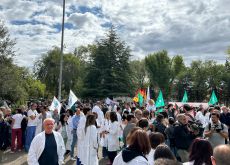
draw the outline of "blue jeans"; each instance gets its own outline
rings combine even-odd
[[[74,157],[74,148],[77,142],[77,133],[76,132],[78,131],[74,130],[73,129],[72,134],[73,138],[72,141],[70,155],[72,157]]]
[[[37,126],[28,126],[26,132],[26,136],[25,147],[25,151],[28,152],[30,147],[30,145],[35,135],[36,127]]]

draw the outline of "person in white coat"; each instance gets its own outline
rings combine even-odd
[[[111,113],[110,111],[110,119],[111,123],[110,124],[110,128],[108,132],[107,131],[108,135],[108,156],[111,164],[112,162],[113,164],[113,161],[117,154],[117,152],[120,148],[119,141],[119,135],[120,125],[119,125],[117,117],[116,112],[112,111]]]
[[[31,145],[29,151],[27,160],[29,165],[47,165],[47,163],[50,165],[60,165],[64,163],[64,158],[65,148],[63,139],[60,133],[53,131],[54,125],[54,121],[52,118],[48,118],[44,120],[43,125],[44,127],[44,131],[35,136],[35,137],[31,143]]]
[[[98,146],[98,138],[97,129],[95,125],[96,120],[95,115],[91,114],[90,113],[87,117],[85,127],[85,132],[84,143],[82,149],[84,152],[84,157],[81,158],[81,164],[86,165],[98,165],[98,158],[97,154]]]
[[[147,157],[149,164],[154,165],[154,156],[155,150],[157,146],[164,143],[165,141],[164,135],[162,133],[158,132],[152,132],[149,134],[150,146],[151,144],[151,149],[148,155],[147,156]]]
[[[127,138],[127,143],[128,147],[124,149],[118,154],[114,160],[113,165],[149,165],[146,155],[150,152],[151,147],[150,146],[149,138],[146,132],[147,131],[145,131],[138,127],[136,127],[132,129]]]
[[[206,126],[206,124],[207,126],[209,122],[206,121],[209,121],[205,118],[208,118],[204,115],[206,115],[205,110],[204,108],[200,108],[198,112],[196,114],[195,119],[198,120],[199,120],[203,127],[204,129]]]
[[[100,106],[100,101],[97,101],[96,105],[93,107],[92,112],[93,112],[97,113],[98,119],[97,117],[98,122],[97,120],[99,126],[101,126],[103,124],[104,118],[104,114],[101,109]]]
[[[84,147],[85,130],[86,118],[90,113],[91,115],[91,108],[87,107],[84,107],[83,110],[83,114],[81,111],[79,123],[77,131],[77,135],[78,139],[77,144],[77,165],[80,164],[81,164],[81,160],[84,159],[85,155],[85,151],[81,148]]]
[[[41,108],[41,112],[40,114],[36,116],[36,120],[37,124],[35,134],[36,135],[40,133],[44,130],[43,125],[44,120],[47,118],[52,118],[51,114],[47,112],[47,108],[46,106],[42,106]]]
[[[71,133],[73,128],[72,124],[72,120],[73,112],[70,108],[68,111],[67,109],[67,114],[68,118],[67,123],[68,124],[67,131],[67,140],[66,147],[66,151],[65,155],[69,154],[71,149],[71,145],[73,137]]]
[[[100,144],[102,147],[102,157],[104,157],[104,158],[108,156],[108,149],[107,151],[108,145],[108,136],[107,132],[109,132],[110,126],[110,111],[107,111],[105,114],[105,118],[102,126],[102,130],[101,135]]]

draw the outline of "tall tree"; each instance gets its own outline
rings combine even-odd
[[[112,27],[106,36],[106,38],[101,40],[97,42],[96,48],[90,56],[90,61],[88,69],[88,73],[85,82],[86,87],[85,90],[85,96],[96,97],[119,96],[128,95],[130,92],[131,85],[129,61],[130,56],[130,51],[129,47],[127,47],[125,43],[120,40],[115,31],[113,27]]]
[[[166,97],[170,96],[172,88],[172,84],[175,79],[185,67],[182,56],[176,56],[171,59],[168,55],[167,51],[164,50],[153,54],[148,55],[145,59],[146,66],[149,74],[149,76],[152,86],[154,86],[161,89]]]
[[[170,70],[170,59],[167,53],[168,52],[164,50],[153,54],[148,55],[145,59],[145,62],[148,70],[149,76],[152,85],[162,89],[164,94],[164,95],[168,95],[168,91],[170,78],[171,71]]]
[[[133,60],[135,61],[130,61],[130,67],[131,73],[132,83],[136,89],[141,88],[147,87],[147,73],[145,65],[145,61],[143,60]]]
[[[24,78],[24,77],[27,73],[25,68],[16,66],[18,65],[13,64],[13,58],[11,57],[15,56],[14,46],[16,42],[12,39],[10,37],[8,30],[2,21],[0,21],[0,67],[1,65],[0,74],[0,99],[5,99],[10,100],[16,102],[18,101],[22,102],[26,100],[28,96],[28,94],[25,87],[26,87],[26,82]]]
[[[224,67],[222,64],[218,64],[214,61],[207,61],[203,62],[199,60],[197,61],[193,61],[189,70],[189,71],[191,74],[191,81],[193,82],[193,86],[191,90],[192,92],[192,100],[201,102],[202,101],[208,100],[210,94],[214,89],[219,97],[218,93],[219,89],[221,86],[221,79],[222,75],[224,72]]]
[[[43,55],[42,59],[41,59],[35,63],[34,72],[38,79],[46,85],[47,89],[51,96],[56,95],[58,90],[58,86],[59,72],[60,49],[56,47],[48,52],[48,53]],[[64,95],[68,94],[70,89],[75,90],[77,90],[80,94],[80,90],[83,83],[82,82],[81,77],[84,72],[80,64],[80,59],[73,54],[65,54],[63,58],[63,83],[62,88]]]
[[[5,26],[3,22],[3,21],[0,20],[0,62],[1,64],[5,63],[9,63],[12,62],[12,57],[15,56],[15,52],[14,48],[15,44],[15,40],[11,39],[8,30]]]

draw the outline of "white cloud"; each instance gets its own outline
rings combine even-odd
[[[230,21],[229,0],[208,0],[200,1],[188,0],[184,1],[174,0],[163,0],[159,1],[155,0],[131,0],[127,1],[121,0],[68,0],[66,3],[66,22],[73,25],[71,28],[65,29],[65,52],[72,51],[76,46],[85,45],[93,42],[97,39],[103,37],[108,28],[101,25],[108,23],[114,24],[121,39],[127,43],[132,49],[133,58],[144,58],[147,54],[164,49],[168,50],[170,55],[182,54],[187,64],[196,59],[213,59],[219,62],[224,62],[226,57],[225,51],[230,44]],[[51,0],[47,1],[39,0],[30,1],[28,0],[1,0],[0,11],[0,15],[5,21],[10,30],[12,37],[17,38],[17,48],[21,48],[19,52],[22,55],[16,59],[23,66],[33,66],[26,61],[34,60],[50,49],[55,45],[59,47],[61,38],[60,26],[62,18],[62,1]],[[29,21],[24,25],[12,24],[12,21]],[[86,6],[85,9],[78,8]],[[80,10],[86,10],[81,13]]]
[[[87,28],[87,26],[95,27],[94,26],[96,25],[97,26],[100,20],[94,15],[90,13],[87,13],[89,12],[83,14],[79,13],[74,13],[69,16],[68,21],[69,22],[75,25],[78,29]]]

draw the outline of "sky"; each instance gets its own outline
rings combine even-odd
[[[227,57],[226,51],[230,43],[230,0],[204,0],[200,1],[194,0],[66,0],[65,30],[64,43],[65,47],[64,52],[72,52],[77,47],[83,45],[92,44],[103,38],[113,24],[117,33],[121,40],[125,42],[131,49],[132,59],[142,59],[149,54],[162,50],[167,50],[170,57],[177,55],[182,55],[186,64],[189,65],[192,60],[214,60],[220,63],[224,63]],[[41,59],[42,55],[46,53],[55,46],[61,47],[62,0],[1,0],[0,7],[0,19],[3,20],[10,33],[12,39],[16,39],[15,50],[18,52],[14,62],[20,66],[32,67],[37,60]]]

